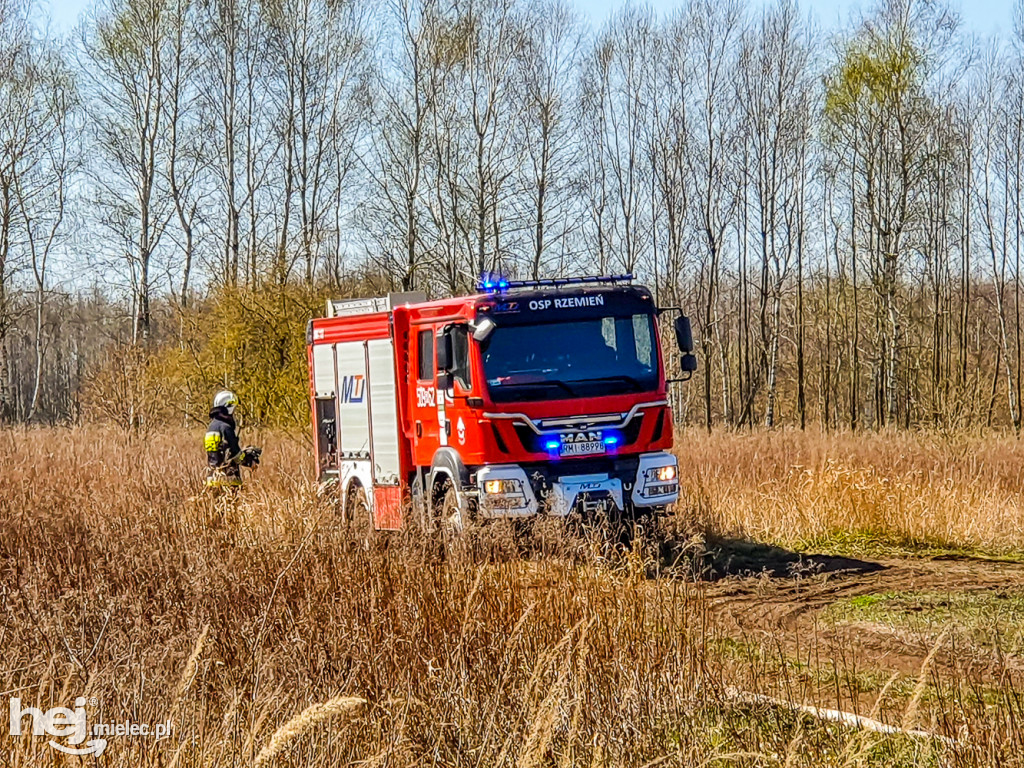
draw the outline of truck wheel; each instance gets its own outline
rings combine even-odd
[[[456,489],[453,483],[447,482],[441,506],[439,522],[442,534],[446,539],[452,539],[459,536],[465,528],[466,522],[465,511],[459,503]]]
[[[369,548],[375,539],[376,533],[365,490],[361,485],[349,489],[346,500],[346,523],[355,543],[364,548]]]
[[[664,506],[655,506],[657,507],[633,508],[630,517],[624,521],[628,532],[628,543],[631,547],[640,537],[649,544],[664,541],[666,536],[665,520],[668,509]]]

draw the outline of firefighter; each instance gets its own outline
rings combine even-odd
[[[239,400],[234,393],[226,390],[216,394],[209,416],[211,420],[205,435],[204,444],[208,460],[207,488],[216,489],[238,489],[242,486],[241,466],[255,467],[259,464],[260,449],[252,447],[241,448],[238,439],[234,412]]]

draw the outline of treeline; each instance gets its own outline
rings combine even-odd
[[[266,421],[301,421],[302,339],[288,341],[324,297],[416,288],[434,295],[469,290],[483,272],[517,277],[632,272],[656,290],[660,304],[684,306],[693,317],[702,370],[676,393],[680,415],[691,423],[741,425],[818,422],[830,427],[1021,425],[1022,366],[1021,273],[1024,153],[1024,44],[1021,32],[982,42],[967,38],[954,12],[935,0],[884,0],[840,31],[823,30],[793,3],[746,4],[737,0],[694,0],[670,17],[630,5],[594,31],[562,0],[101,0],[66,39],[42,33],[26,0],[0,0],[0,415],[7,421],[69,421],[96,416],[132,423],[201,416],[210,387],[244,385]]]

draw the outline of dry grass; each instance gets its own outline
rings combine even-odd
[[[913,695],[914,723],[957,742],[866,732],[812,719],[797,709],[735,699],[732,689],[824,707],[850,704],[781,665],[721,654],[716,648],[725,631],[713,621],[703,586],[661,571],[644,546],[617,556],[526,552],[509,545],[438,559],[431,545],[399,535],[366,549],[349,541],[329,500],[309,481],[309,450],[301,440],[265,435],[265,467],[235,503],[199,495],[202,460],[196,435],[166,434],[136,445],[113,431],[0,432],[0,692],[45,709],[87,696],[90,721],[173,722],[170,738],[113,737],[99,764],[107,766],[365,765],[532,766],[987,764],[1021,762],[1022,710],[1011,675],[984,691],[973,677],[938,678],[936,670],[922,670],[920,689],[938,692],[933,703]],[[971,531],[973,544],[1001,549],[1020,539],[1014,528],[998,534],[1017,491],[1010,481],[1014,443],[976,444],[999,469],[949,449],[899,438],[828,438],[704,435],[684,435],[690,505],[702,522],[786,541],[849,525],[943,540]],[[47,746],[47,739],[26,734],[0,746],[0,759],[12,766],[91,764],[93,758],[66,757]],[[930,484],[949,475],[955,498],[984,502],[1000,520],[970,522]],[[758,641],[769,656],[783,646],[768,636]],[[894,480],[869,467],[875,455]],[[902,500],[894,517],[885,509],[892,499]]]
[[[878,548],[972,550],[994,554],[1015,554],[1024,548],[1024,443],[1010,436],[940,435],[925,433],[866,434],[802,432],[791,430],[712,434],[692,430],[681,434],[677,443],[681,459],[684,499],[679,508],[703,530],[803,549],[823,548],[858,553]]]

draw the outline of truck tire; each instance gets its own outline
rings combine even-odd
[[[376,533],[365,490],[361,485],[353,485],[346,496],[346,503],[345,516],[347,526],[354,543],[367,550],[373,543],[376,537]]]
[[[425,530],[428,551],[441,560],[445,559],[459,538],[462,531],[463,517],[458,502],[458,495],[454,486],[449,479],[445,479],[434,486],[431,494],[431,502],[427,510],[427,526]]]
[[[447,540],[452,540],[461,535],[467,525],[466,512],[459,503],[457,490],[452,482],[448,481],[445,487],[440,508],[439,523],[442,536]]]

